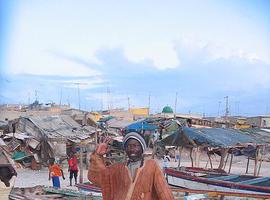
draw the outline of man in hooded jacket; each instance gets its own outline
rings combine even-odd
[[[93,183],[102,188],[102,195],[104,200],[136,200],[140,199],[149,200],[172,200],[173,196],[171,190],[170,190],[162,172],[156,161],[152,159],[144,160],[143,156],[146,146],[144,139],[139,133],[132,132],[125,135],[123,142],[125,151],[128,157],[127,161],[123,163],[117,163],[109,166],[105,166],[103,156],[108,150],[108,144],[110,140],[106,139],[103,143],[99,144],[95,152],[91,155],[90,162],[90,166],[88,172],[88,179]]]

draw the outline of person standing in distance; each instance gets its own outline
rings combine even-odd
[[[72,186],[72,181],[74,175],[75,183],[76,184],[77,184],[77,180],[78,172],[79,171],[78,168],[78,161],[76,156],[75,153],[72,153],[68,161],[68,165],[69,167],[68,169],[70,173],[70,186]]]

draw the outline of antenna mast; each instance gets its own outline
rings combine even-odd
[[[78,93],[78,100],[79,110],[81,110],[80,107],[81,109],[80,100],[80,85],[87,85],[87,83],[83,83],[77,82],[78,83],[72,83],[76,85],[77,85]]]
[[[177,102],[178,92],[176,92],[175,101],[174,114],[175,119],[176,118],[176,114]]]
[[[150,109],[151,97],[151,93],[149,93],[148,102],[148,116],[150,113]]]
[[[227,99],[226,100],[226,104],[225,115],[225,120],[227,121],[229,114],[229,107],[228,103],[229,105],[228,100],[228,96],[227,96],[223,98]]]
[[[130,109],[130,100],[129,95],[127,99],[128,101],[128,112]]]

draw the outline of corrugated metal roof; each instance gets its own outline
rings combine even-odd
[[[30,136],[24,133],[13,133],[15,134],[11,133],[9,133],[5,135],[4,139],[11,138],[13,138],[13,136],[17,139],[22,140],[29,139],[27,138],[32,138],[32,136]]]
[[[107,120],[108,127],[113,128],[124,128],[132,123],[132,122],[127,121],[123,120],[119,120],[115,118],[110,119],[108,122]]]
[[[28,142],[28,144],[31,148],[36,149],[37,147],[40,143],[40,142],[32,138],[32,140],[31,138]]]
[[[87,132],[91,133],[91,134],[96,132],[96,128],[91,126],[83,126],[82,129]]]
[[[89,127],[87,128],[82,127],[75,121],[70,117],[65,115],[59,115],[55,116],[47,116],[43,117],[39,116],[23,117],[29,120],[39,128],[48,138],[55,139],[59,138],[73,140],[77,142],[79,140],[83,140],[87,138],[89,138],[92,133],[92,132],[88,131]]]

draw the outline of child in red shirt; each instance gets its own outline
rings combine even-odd
[[[74,175],[75,183],[76,184],[77,184],[78,168],[78,161],[76,156],[74,155],[76,154],[71,154],[71,155],[68,161],[70,175],[69,179],[70,177],[70,186],[72,186],[72,179]]]

